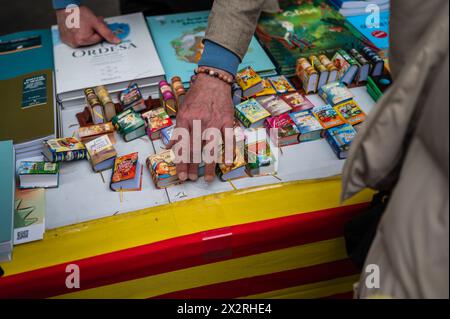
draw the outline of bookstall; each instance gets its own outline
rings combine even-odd
[[[353,61],[345,71],[322,65],[323,57],[312,59],[296,58],[297,68],[272,61],[262,48],[270,33],[262,20],[258,29],[259,41],[255,38],[237,76],[260,80],[261,87],[252,93],[240,84],[240,97],[235,106],[239,112],[249,103],[255,103],[267,114],[262,130],[285,117],[294,133],[275,141],[265,138],[268,150],[281,146],[272,170],[251,174],[247,156],[242,171],[246,178],[227,178],[229,173],[219,169],[215,182],[207,183],[201,178],[195,182],[178,183],[174,173],[159,176],[150,159],[157,158],[165,149],[163,128],[152,131],[153,112],[162,107],[165,121],[174,124],[178,99],[174,78],[187,90],[195,58],[177,46],[183,46],[183,35],[191,41],[190,34],[169,25],[189,18],[202,26],[193,29],[200,34],[204,31],[208,11],[184,15],[148,18],[150,32],[141,32],[143,18],[140,14],[112,18],[107,22],[113,30],[119,28],[124,41],[122,48],[101,45],[88,49],[70,49],[58,40],[58,31],[53,28],[53,42],[42,32],[38,51],[53,47],[56,78],[47,72],[42,85],[47,90],[48,131],[13,138],[17,170],[16,186],[27,185],[29,172],[38,168],[28,163],[43,163],[39,170],[46,179],[32,180],[40,185],[57,184],[39,195],[45,216],[32,222],[34,228],[27,233],[27,223],[38,205],[31,206],[23,193],[16,193],[14,222],[16,227],[9,242],[21,240],[8,255],[11,260],[0,264],[5,274],[0,278],[0,298],[351,298],[353,285],[359,279],[359,272],[347,257],[343,235],[345,223],[368,207],[373,194],[369,189],[344,203],[340,203],[341,182],[340,178],[349,142],[334,145],[332,130],[346,126],[345,137],[357,135],[358,126],[375,106],[373,91],[365,86],[369,79],[379,98],[384,88],[377,85],[374,73],[379,61],[368,61],[355,50],[347,57],[347,51],[318,48],[321,53],[335,54],[332,60]],[[74,75],[92,64],[90,71],[101,79],[117,72],[111,65],[105,68],[104,54],[111,54],[117,68],[142,59],[138,52],[128,54],[135,43],[147,43],[144,49],[152,53],[151,63],[141,64],[139,70],[121,70],[123,77],[110,84],[91,76],[88,81]],[[53,69],[52,61],[45,55],[39,66],[32,66],[5,76],[13,91],[25,82],[32,70],[34,77],[40,77],[43,69]],[[134,185],[114,187],[118,158],[132,156],[136,168]],[[112,120],[111,130],[84,141],[83,128],[104,124],[104,116]],[[146,124],[128,131],[121,127],[121,115],[126,112]],[[305,111],[321,128],[303,133],[300,123]],[[306,109],[294,108],[286,94],[297,93],[310,104]],[[77,146],[80,138],[82,147],[61,153],[52,148],[53,138],[65,138],[64,148]],[[107,144],[108,155],[96,162],[90,150],[101,142]],[[79,270],[80,285],[75,287],[66,282],[75,269]],[[356,42],[366,38],[354,35],[344,48],[350,52]],[[170,60],[170,54],[165,54],[171,43],[179,59]],[[340,80],[338,89],[329,78],[334,70]],[[11,101],[23,100],[23,92],[8,95]],[[162,87],[171,85],[173,91],[168,99]],[[32,234],[39,240],[27,242],[24,234]],[[0,243],[0,257],[8,242],[2,239]],[[352,114],[342,111],[349,102]],[[245,118],[237,117],[241,123],[249,129]],[[327,119],[343,121],[333,126]],[[20,227],[16,225],[17,216],[22,216]],[[41,172],[51,166],[53,174]],[[174,60],[181,64],[173,72]],[[122,187],[129,187],[134,191],[124,192]],[[278,72],[288,75],[280,80]],[[77,59],[91,54],[87,60]],[[262,95],[265,90],[275,92]],[[76,63],[67,56],[76,57]]]

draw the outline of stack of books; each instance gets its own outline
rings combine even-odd
[[[0,167],[0,204],[0,262],[10,261],[11,259],[13,243],[13,227],[14,205],[15,174],[15,155],[12,141],[4,141],[0,143]]]
[[[142,13],[137,13],[104,19],[109,27],[122,42],[117,45],[102,43],[93,46],[73,49],[61,41],[57,25],[52,27],[54,56],[55,60],[56,85],[57,99],[63,109],[84,105],[84,94],[83,90],[87,87],[96,87],[103,84],[116,102],[118,93],[128,88],[131,81],[138,84],[145,98],[158,96],[158,83],[163,80],[165,74],[144,17]]]
[[[0,140],[13,140],[17,159],[39,156],[42,151],[43,141],[57,137],[60,130],[58,126],[58,114],[56,110],[53,73],[53,60],[51,34],[49,30],[37,30],[13,34],[0,37],[0,93],[4,107],[0,119]]]

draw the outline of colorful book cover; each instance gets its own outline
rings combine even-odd
[[[318,121],[319,121],[323,128],[327,129],[345,124],[346,124],[345,120],[339,114],[331,105],[325,105],[323,106],[319,106],[312,108],[312,112]]]
[[[128,113],[117,121],[117,127],[121,134],[125,135],[138,129],[145,125],[145,123],[141,116],[137,113],[133,111],[129,112],[126,112]]]
[[[147,159],[146,163],[151,173],[152,178],[157,188],[163,188],[180,182],[177,176],[176,166],[174,162],[174,158],[175,156],[172,150],[167,150],[158,154],[152,155]]]
[[[165,109],[161,107],[162,108],[157,108],[143,114],[142,118],[147,121],[148,124],[149,134],[150,135],[165,128],[167,128],[173,125],[173,123],[169,116],[165,110]]]
[[[352,93],[343,83],[339,82],[335,82],[322,86],[319,90],[319,94],[325,102],[330,104],[334,106],[348,101],[353,99],[354,97]]]
[[[17,171],[18,176],[19,175],[54,175],[59,173],[59,163],[44,162],[22,161]]]
[[[239,71],[236,76],[236,80],[239,85],[240,85],[244,92],[254,87],[261,84],[262,80],[262,79],[251,66],[249,66]]]
[[[288,137],[300,134],[300,132],[295,123],[289,114],[282,114],[282,115],[275,117],[268,118],[266,121],[266,127],[269,129],[278,129],[278,137],[282,139]]]
[[[329,5],[327,0],[315,0],[307,1],[286,0],[280,1],[281,11],[275,14],[266,14],[262,15],[257,28],[257,34],[261,42],[272,56],[278,67],[281,73],[287,76],[295,75],[296,60],[302,57],[307,58],[312,55],[325,54],[329,56],[333,55],[337,48],[348,49],[361,46],[362,37],[355,36],[351,30],[345,18]]]
[[[17,189],[15,195],[14,218],[14,245],[21,244],[42,239],[45,231],[45,211],[46,207],[45,200],[45,189],[39,189],[23,190]]]
[[[276,95],[277,93],[277,92],[272,85],[268,79],[264,79],[262,80],[263,86],[263,90],[257,93],[255,96],[258,97],[272,95]]]
[[[366,115],[364,112],[356,102],[356,101],[352,100],[335,106],[335,110],[350,124],[352,125],[356,125],[361,123],[366,120]]]
[[[78,131],[78,135],[82,142],[83,141],[88,141],[93,139],[99,136],[108,134],[114,136],[114,127],[111,122],[107,122],[102,124],[92,125],[84,127],[80,127]]]
[[[138,152],[130,154],[121,157],[117,157],[114,164],[113,174],[111,179],[112,183],[118,183],[123,181],[130,180],[135,178],[137,169],[138,161]]]
[[[166,73],[167,79],[170,79],[175,76],[179,76],[184,84],[189,83],[191,77],[203,52],[203,39],[207,28],[210,11],[201,11],[178,14],[161,16],[153,16],[147,18],[151,33]],[[269,72],[275,75],[275,67],[270,59],[255,37],[250,42],[249,49],[238,69],[242,69],[248,66],[252,66],[256,72],[261,73]]]
[[[82,143],[77,139],[73,137],[67,137],[69,138],[64,138],[48,140],[46,143],[51,150],[51,151],[56,153],[63,152],[68,152],[80,150],[85,150],[85,147],[83,143]]]
[[[347,154],[350,147],[357,133],[355,129],[349,124],[345,124],[340,126],[328,129],[325,134],[325,137],[328,142],[339,159],[343,159],[347,158]]]
[[[225,175],[230,173],[231,172],[239,169],[246,166],[245,156],[238,147],[235,150],[235,158],[232,166],[228,166],[223,163],[221,163],[217,165],[219,173],[219,177],[221,178]]]
[[[389,11],[380,13],[380,20],[378,25],[374,25],[374,23],[367,23],[368,17],[369,19],[369,14],[367,14],[356,16],[351,16],[347,17],[348,22],[371,43],[381,51],[387,53],[389,46],[389,35],[390,13]]]
[[[258,97],[258,101],[271,115],[272,116],[277,116],[288,112],[292,110],[292,108],[282,99],[279,96],[275,95],[270,95],[272,96],[267,96],[259,98]]]
[[[293,121],[296,125],[300,132],[300,138],[301,142],[312,141],[321,138],[321,134],[323,130],[323,127],[310,111],[299,111],[301,112],[291,113],[290,115]]]
[[[336,52],[332,59],[332,61],[335,66],[338,70],[338,75],[339,79],[342,79],[346,74],[350,68],[351,66],[349,62],[342,56],[341,52]]]
[[[237,116],[242,123],[247,127],[249,127],[253,124],[258,122],[268,117],[270,117],[270,113],[266,110],[254,99],[250,99],[240,104],[235,107]]]
[[[112,143],[107,135],[103,135],[89,142],[85,145],[89,155],[90,160],[95,170],[97,165],[109,159],[111,159],[117,156],[117,153]],[[104,169],[111,168],[111,163]]]
[[[273,76],[268,78],[270,82],[278,94],[283,94],[291,92],[295,92],[296,90],[292,84],[285,76],[281,75],[279,76]]]
[[[296,112],[313,109],[311,108],[315,107],[309,99],[298,92],[293,92],[295,93],[289,93],[282,96],[281,97],[285,102],[289,104],[292,109],[292,112]]]

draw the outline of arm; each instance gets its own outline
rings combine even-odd
[[[120,43],[120,41],[107,26],[104,22],[102,18],[98,17],[88,8],[84,6],[79,7],[80,28],[68,28],[66,21],[74,18],[73,14],[70,10],[66,11],[66,7],[70,5],[75,5],[79,6],[81,4],[81,0],[53,0],[53,5],[56,11],[58,25],[62,41],[74,48],[76,47],[92,45],[100,42],[104,40],[114,44]]]
[[[208,67],[226,76],[235,75],[239,64],[247,50],[266,0],[215,0],[211,13],[205,41],[205,48],[198,68]],[[202,139],[201,133],[207,129],[214,128],[220,130],[227,150],[233,149],[233,137],[229,138],[224,135],[225,130],[233,128],[234,116],[234,108],[231,95],[231,86],[223,81],[204,74],[199,74],[188,92],[184,102],[180,107],[177,117],[177,127],[188,130],[190,134],[191,144]],[[189,179],[195,181],[198,177],[198,164],[192,164],[192,158],[198,158],[198,154],[194,155],[191,147],[190,161],[177,164],[178,177],[183,181]],[[209,182],[214,180],[216,163],[206,163],[205,172],[205,180]],[[195,120],[199,120],[201,124],[201,132],[192,129]]]

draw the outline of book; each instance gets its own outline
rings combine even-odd
[[[95,125],[91,125],[84,127],[80,127],[78,131],[78,135],[82,143],[86,144],[87,143],[103,135],[108,135],[109,139],[114,145],[116,141],[115,136],[115,131],[114,127],[110,121],[106,123]]]
[[[352,84],[359,70],[359,66],[358,66],[356,61],[345,51],[340,48],[335,54],[332,60],[333,64],[335,65],[338,70],[338,76],[341,82],[347,85]]]
[[[272,14],[268,13],[262,14],[258,24],[256,32],[260,41],[272,58],[280,74],[290,77],[295,75],[296,67],[296,61],[300,58],[307,58],[313,55],[325,54],[331,57],[335,52],[338,47],[347,50],[354,47],[359,48],[362,42],[362,35],[356,35],[350,30],[349,25],[345,18],[329,5],[328,0],[301,1],[293,0],[285,0],[280,3],[281,11]]]
[[[181,183],[182,182],[178,179],[175,162],[174,164],[175,155],[172,150],[166,150],[156,154],[152,155],[147,158],[146,163],[149,170],[151,174],[152,179],[157,189],[161,189]]]
[[[187,87],[196,67],[202,55],[204,47],[203,42],[208,23],[210,10],[177,14],[155,16],[147,17],[148,24],[168,80],[179,75],[183,84]],[[256,38],[252,37],[247,52],[237,70],[245,69],[245,67],[252,66],[256,72],[263,76],[275,75],[276,71],[274,65]]]
[[[0,176],[1,174],[0,183],[0,258],[0,262],[10,261],[13,247],[13,227],[14,205],[15,173],[15,153],[13,143],[10,139],[10,141],[0,141]]]
[[[271,116],[277,116],[291,111],[292,109],[289,105],[288,103],[287,103],[277,95],[272,95],[270,96],[266,96],[258,98],[257,97],[258,104],[259,102],[262,107],[269,112]]]
[[[239,104],[244,100],[242,88],[236,82],[232,84],[231,92],[232,90],[232,97],[233,105],[235,106]],[[267,86],[267,80],[263,80],[265,89],[259,93],[266,91]],[[270,88],[274,91],[270,84],[269,82],[269,84]]]
[[[111,179],[110,188],[114,191],[119,192],[140,191],[142,188],[142,178],[143,170],[141,165],[138,160],[138,153],[136,152],[124,156],[116,157],[113,168],[113,171]]]
[[[363,48],[361,52],[365,57],[367,59],[371,62],[372,66],[370,76],[375,77],[383,75],[385,67],[385,63],[383,59],[376,53],[374,52],[372,48],[366,46],[366,47]]]
[[[331,105],[325,105],[323,106],[319,106],[312,108],[312,112],[324,129],[327,129],[345,124],[346,124],[345,120],[342,117]]]
[[[277,94],[284,94],[289,93],[297,91],[296,90],[290,81],[283,75],[279,75],[277,76],[273,76],[268,78],[269,81],[273,87],[276,91]]]
[[[105,117],[103,105],[101,103],[93,88],[88,88],[84,89],[85,99],[86,97],[86,103],[91,114],[92,119],[94,124],[100,124],[105,122]]]
[[[332,83],[338,81],[339,71],[329,58],[325,55],[324,56],[323,54],[318,57],[321,64],[325,66],[329,72],[327,83]]]
[[[319,76],[317,87],[319,87],[319,88],[328,83],[329,74],[330,72],[326,66],[322,64],[322,63],[317,56],[313,55],[308,59],[310,59],[312,67],[314,67],[317,72],[318,72]]]
[[[319,94],[323,100],[333,106],[352,100],[354,96],[350,90],[341,82],[334,82],[321,87],[319,90]]]
[[[252,177],[261,176],[271,175],[276,173],[275,164],[275,159],[274,155],[271,150],[270,145],[267,139],[267,132],[263,129],[257,129],[246,132],[245,157],[247,173]]]
[[[235,108],[235,115],[238,120],[247,128],[256,127],[262,127],[264,120],[268,117],[270,117],[270,113],[266,110],[254,99],[250,99],[239,104]]]
[[[373,46],[377,48],[379,54],[379,51],[383,52],[384,57],[388,55],[389,45],[389,36],[390,14],[389,10],[380,12],[379,19],[379,24],[375,25],[374,23],[368,23],[369,13],[364,12],[363,14],[355,16],[351,16],[347,17],[347,21],[354,27],[355,31],[363,35]]]
[[[14,245],[26,243],[34,241],[42,240],[45,232],[45,213],[46,207],[45,194],[45,190],[41,188],[33,189],[25,190],[17,189],[15,193],[14,216]]]
[[[342,160],[347,158],[349,149],[351,144],[356,136],[357,132],[350,124],[345,124],[340,126],[329,129],[325,131],[325,137],[327,141],[335,153],[338,158]]]
[[[164,145],[166,146],[170,144],[171,138],[173,134],[175,127],[174,125],[172,126],[161,129],[161,139]]]
[[[268,133],[273,142],[276,146],[281,147],[297,144],[300,142],[299,139],[300,132],[289,114],[283,114],[276,117],[267,118],[265,123]],[[275,134],[270,130],[277,129],[277,134]]]
[[[95,88],[95,92],[103,107],[104,115],[105,113],[105,121],[110,122],[115,115],[116,115],[116,111],[115,106],[111,97],[108,91],[105,86],[101,85],[103,86],[98,86]]]
[[[246,170],[246,163],[244,155],[240,149],[240,148],[235,147],[235,157],[232,166],[228,166],[223,163],[219,163],[216,167],[216,173],[222,182],[226,182],[232,180],[240,179],[243,178],[248,177]]]
[[[159,88],[160,102],[163,106],[169,116],[175,117],[178,111],[176,98],[171,86],[167,81],[161,81],[159,84]]]
[[[255,97],[258,97],[270,95],[276,95],[277,93],[277,92],[269,80],[270,79],[263,79],[263,90],[255,94]],[[238,104],[242,102],[242,95],[241,97]]]
[[[83,88],[104,85],[111,94],[116,94],[128,88],[130,82],[137,83],[141,87],[152,87],[152,95],[156,95],[158,91],[158,82],[164,79],[165,74],[144,17],[142,13],[131,14],[107,18],[105,22],[115,35],[121,39],[121,43],[116,45],[104,42],[88,47],[73,48],[63,43],[57,26],[52,26],[53,46],[55,66],[57,96],[62,105],[71,100],[83,100]]]
[[[262,78],[255,72],[253,68],[249,66],[239,71],[236,76],[236,81],[240,86],[242,88],[244,97],[250,97],[255,95],[263,90],[264,90],[264,84]]]
[[[114,163],[117,153],[112,143],[107,135],[103,135],[85,144],[87,151],[88,155],[88,159],[90,160],[92,167],[95,172],[99,172],[107,170],[113,167]]]
[[[305,96],[304,96],[298,92],[293,92],[295,93],[289,93],[281,96],[282,99],[292,108],[292,112],[298,112],[300,111],[312,109],[314,106],[310,100]]]
[[[19,178],[19,186],[21,189],[40,188],[53,188],[58,187],[59,181],[59,170],[60,168],[59,163],[44,162],[22,161],[19,166],[17,170],[17,174]]]
[[[137,112],[140,112],[146,109],[146,105],[143,96],[139,87],[136,83],[134,83],[124,90],[120,92],[119,97],[120,104],[122,105],[124,111],[130,108]]]
[[[43,154],[48,161],[52,162],[67,162],[86,159],[87,153],[85,146],[77,139],[73,137],[69,137],[67,138],[53,139],[46,141],[44,149]]]
[[[319,80],[319,74],[316,70],[306,58],[300,58],[297,62],[296,70],[296,74],[300,79],[302,83],[305,93],[307,94],[316,93]]]
[[[146,129],[145,122],[141,115],[137,113],[131,108],[130,108],[125,111],[117,115],[113,118],[112,123],[114,126],[123,137],[126,142],[132,141],[145,135],[146,133]]]
[[[355,126],[361,123],[366,120],[366,115],[364,112],[357,103],[356,101],[352,100],[351,101],[345,102],[336,106],[335,105],[335,110],[350,124],[354,126]]]
[[[147,123],[147,133],[151,140],[156,140],[161,138],[161,130],[170,127],[174,125],[172,121],[167,113],[164,108],[160,107],[149,111],[143,114],[142,113],[142,117]]]
[[[180,77],[178,76],[173,76],[171,80],[171,86],[173,93],[174,91],[176,102],[176,110],[178,110],[181,106],[184,101],[185,96],[187,92]]]
[[[381,12],[389,11],[390,5],[389,0],[363,0],[359,1],[339,0],[329,0],[329,3],[339,11],[339,13],[348,18],[361,15],[367,14],[366,9],[369,5],[377,5],[378,10]]]
[[[359,67],[359,70],[356,77],[356,81],[358,84],[362,84],[366,83],[369,75],[371,66],[368,60],[357,50],[353,48],[349,52],[349,53],[357,63]]]
[[[312,141],[320,139],[323,131],[323,128],[319,121],[317,120],[311,112],[307,110],[289,114],[296,125],[300,133],[299,140],[301,143],[304,142]]]

